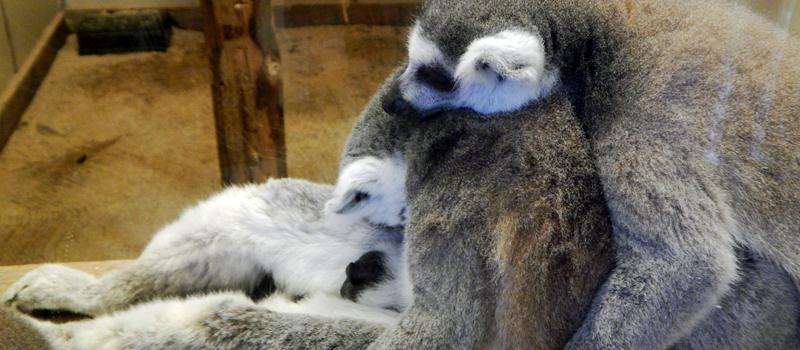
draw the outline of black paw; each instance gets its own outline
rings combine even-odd
[[[349,264],[346,269],[346,273],[347,277],[340,290],[341,296],[352,301],[356,301],[360,293],[364,290],[381,282],[386,279],[388,272],[386,266],[386,259],[384,253],[377,251],[371,251],[364,254],[356,261]]]
[[[271,295],[276,292],[277,288],[273,277],[271,273],[264,273],[264,274],[258,284],[252,287],[250,290],[246,291],[246,295],[255,302],[257,302]]]

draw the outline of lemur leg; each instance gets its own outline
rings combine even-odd
[[[47,339],[54,349],[86,350],[105,349],[192,349],[196,350],[257,349],[297,349],[301,348],[338,349],[365,349],[384,328],[379,324],[353,318],[338,318],[313,316],[296,313],[273,313],[268,306],[253,303],[250,299],[239,293],[223,293],[213,295],[177,300],[163,300],[142,304],[125,311],[99,317],[90,321],[74,322],[60,325],[31,320],[34,325]]]
[[[88,273],[60,265],[46,264],[28,273],[8,288],[2,297],[2,301],[8,305],[12,304],[21,311],[29,313],[35,310],[67,310],[89,315],[94,314],[94,303],[86,293],[90,286],[97,283],[97,279]]]
[[[625,134],[625,142],[597,143],[598,163],[613,223],[617,254],[617,266],[598,295],[584,323],[568,344],[567,349],[666,349],[692,330],[699,321],[708,315],[737,279],[737,260],[734,250],[734,224],[714,177],[701,161],[697,161],[680,149],[672,149],[666,136],[654,131],[648,136]],[[638,143],[648,143],[648,147],[639,147]],[[663,147],[655,146],[663,141]]]
[[[408,260],[414,291],[414,302],[412,307],[403,314],[397,326],[389,329],[380,336],[370,349],[469,349],[480,348],[490,343],[493,339],[486,339],[486,334],[492,334],[497,287],[485,260],[485,246],[475,242],[476,237],[468,237],[467,230],[461,222],[457,222],[443,213],[447,207],[433,203],[432,207],[418,208],[423,215],[411,213],[418,220],[406,227]]]
[[[689,335],[673,346],[671,350],[692,349],[770,349],[774,350],[785,349],[800,349],[800,308],[800,295],[789,273],[769,259],[758,256],[743,248],[736,249],[739,262],[739,280],[731,286],[731,291],[724,296],[718,305],[714,307],[710,314],[697,325]]]
[[[168,256],[152,253],[143,255],[126,268],[111,272],[99,279],[87,273],[60,265],[49,264],[32,271],[11,286],[1,298],[5,303],[12,304],[25,313],[37,310],[65,310],[91,316],[96,316],[125,308],[136,303],[167,296],[183,296],[195,293],[217,290],[242,290],[258,298],[273,288],[269,275],[264,272],[255,261],[247,261],[247,257],[221,257],[202,250],[191,252],[180,252],[176,248],[175,253]]]
[[[258,289],[269,289],[271,281],[256,259],[257,255],[247,250],[254,247],[253,239],[247,231],[239,229],[236,234],[226,231],[237,224],[225,219],[234,200],[247,211],[252,210],[245,201],[238,202],[242,191],[254,191],[254,187],[248,188],[235,187],[227,190],[184,212],[180,218],[159,231],[138,259],[126,268],[112,272],[98,279],[86,273],[59,265],[45,265],[29,273],[9,288],[2,297],[2,301],[26,312],[37,309],[66,310],[93,316],[125,308],[134,303],[166,296],[185,295],[193,293],[217,290],[241,290],[257,296],[262,292]]]

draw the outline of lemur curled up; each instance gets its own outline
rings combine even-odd
[[[800,180],[800,41],[738,5],[716,0],[597,0],[432,0],[426,2],[409,36],[409,63],[383,103],[394,116],[435,120],[442,111],[468,107],[490,119],[504,118],[502,112],[541,108],[553,94],[565,93],[591,145],[614,228],[616,265],[579,330],[566,345],[566,349],[666,349],[677,345],[703,323],[743,282],[742,264],[736,248],[748,250],[751,258],[784,270],[796,286],[800,280],[800,194],[796,189]],[[797,348],[797,341],[772,348]],[[796,295],[789,307],[796,313]]]

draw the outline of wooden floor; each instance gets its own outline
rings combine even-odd
[[[0,155],[0,265],[123,259],[135,258],[156,230],[176,217],[183,209],[220,189],[207,60],[205,56],[202,33],[176,29],[170,49],[165,53],[142,53],[102,56],[77,56],[75,36],[70,37],[6,148]],[[279,32],[283,69],[288,170],[290,176],[328,183],[335,181],[341,149],[353,122],[374,91],[404,57],[406,29],[398,27],[330,26],[289,29]]]

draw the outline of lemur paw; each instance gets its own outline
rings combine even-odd
[[[29,313],[35,310],[64,310],[87,314],[86,307],[80,300],[88,286],[96,282],[95,278],[87,273],[60,265],[46,264],[28,273],[9,287],[0,300],[7,305],[14,306],[21,311]]]
[[[343,298],[356,302],[358,302],[358,296],[364,290],[387,279],[389,272],[387,271],[385,254],[379,251],[371,251],[364,254],[356,261],[349,264],[346,269],[346,279],[341,288],[340,293]]]
[[[394,227],[405,225],[406,215],[406,198],[405,189],[406,165],[399,156],[385,158],[365,157],[351,163],[344,167],[341,171],[334,190],[334,196],[326,205],[326,216],[350,222],[366,218],[371,224]]]

